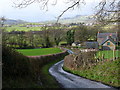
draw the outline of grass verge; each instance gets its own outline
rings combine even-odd
[[[63,68],[64,70],[77,75],[87,78],[93,80],[101,82],[108,85],[112,86],[116,88],[120,88],[120,72],[118,71],[120,71],[119,67],[120,61],[120,59],[119,59],[115,61],[107,61],[103,63],[99,63],[98,65],[94,66],[93,65],[90,69],[82,70],[72,70],[64,66]]]
[[[43,88],[60,88],[60,86],[53,76],[51,76],[49,72],[49,68],[54,64],[64,59],[64,57],[62,57],[58,59],[47,64],[42,67],[40,75],[41,76],[41,80],[43,85]]]

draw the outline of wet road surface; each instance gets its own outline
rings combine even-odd
[[[97,88],[95,89],[100,88],[109,88],[111,90],[112,89],[113,90],[117,90],[109,86],[103,84],[99,82],[92,81],[81,77],[79,76],[74,75],[67,72],[62,69],[63,64],[63,60],[53,65],[49,70],[50,74],[54,77],[55,77],[55,78],[63,88]]]

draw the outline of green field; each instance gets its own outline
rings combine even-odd
[[[28,56],[32,56],[45,55],[58,53],[63,52],[58,48],[42,48],[38,49],[18,49],[16,50],[24,55]]]
[[[10,26],[12,27],[8,27],[5,29],[9,32],[14,31],[12,30],[17,31],[27,31],[25,32],[30,31],[41,31],[41,27],[28,27],[30,28],[25,27],[15,26]]]
[[[24,25],[24,27],[20,25],[14,25],[10,27],[6,27],[6,31],[8,32],[15,31],[26,31],[24,32],[31,31],[42,31],[43,29],[43,27],[25,27]],[[54,29],[58,29],[59,28],[64,29],[64,27],[54,27]],[[46,29],[48,29],[47,27]],[[36,23],[36,25],[37,25],[37,24]]]
[[[110,50],[106,51],[98,51],[97,53],[97,57],[102,57],[104,54],[104,58],[107,59],[113,58],[113,56],[116,57],[120,57],[120,51],[118,50],[114,51],[114,52]]]

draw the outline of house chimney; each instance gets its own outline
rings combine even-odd
[[[116,37],[118,35],[117,31],[116,33]]]
[[[107,40],[108,39],[112,36],[108,35],[110,36],[107,36]]]
[[[99,35],[100,32],[98,31],[97,35]]]
[[[116,40],[118,43],[118,32],[116,30]]]
[[[112,32],[111,34],[108,36],[112,36]]]

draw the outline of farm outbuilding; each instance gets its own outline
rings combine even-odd
[[[96,41],[92,42],[88,41],[89,42],[84,42],[84,47],[90,49],[98,49],[98,42],[94,42]]]
[[[79,42],[76,42],[72,43],[73,48],[75,46],[81,46],[81,44]]]

